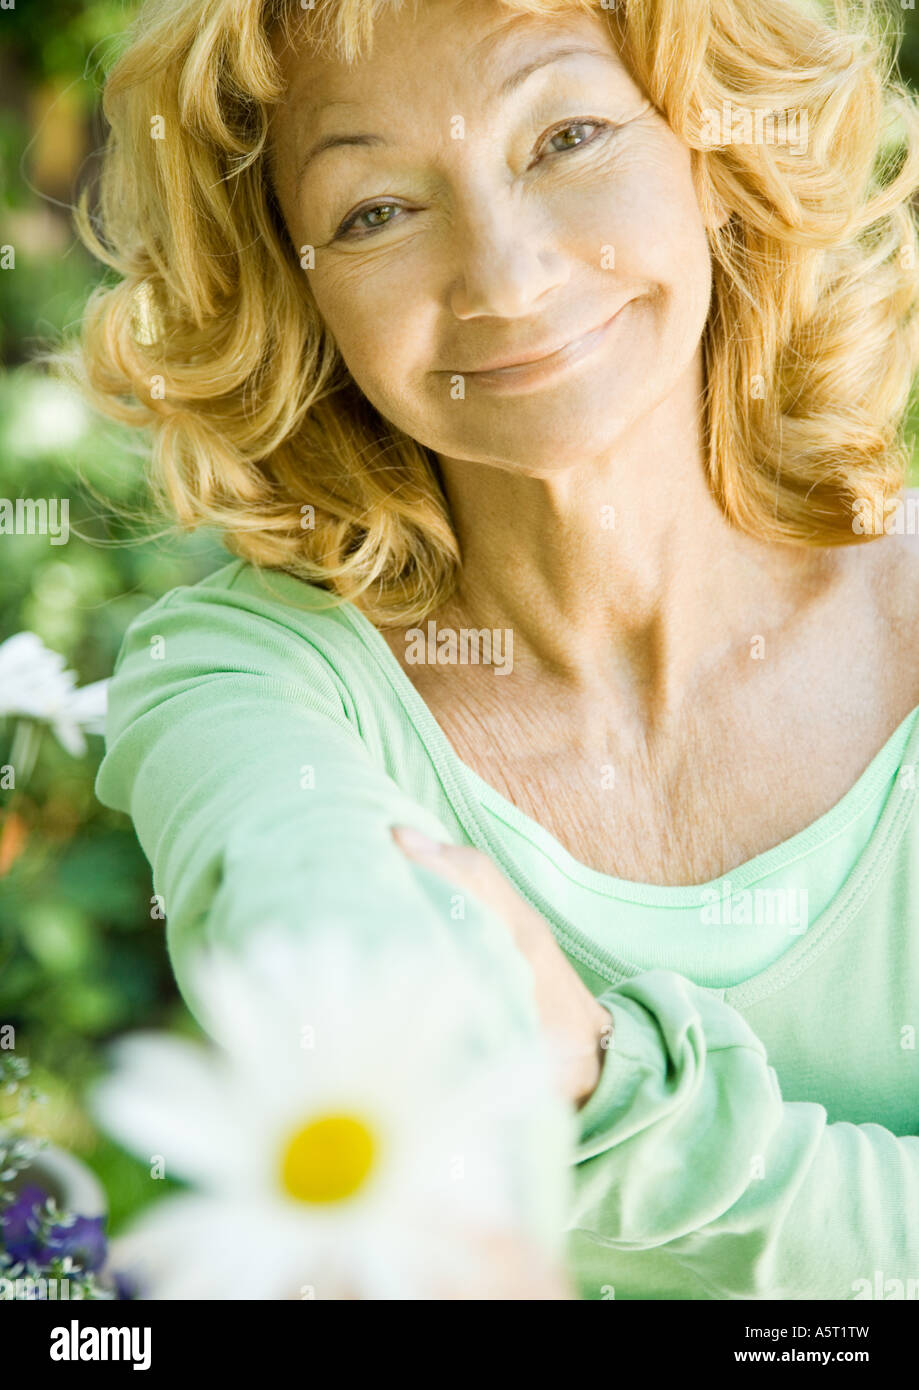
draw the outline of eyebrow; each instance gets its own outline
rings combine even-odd
[[[522,86],[531,75],[551,64],[567,57],[585,55],[613,61],[613,55],[595,47],[578,44],[559,47],[541,55],[509,75],[500,86],[497,94],[500,99],[505,99]],[[383,136],[367,133],[343,134],[330,133],[316,140],[302,156],[297,168],[296,179],[298,186],[308,165],[320,155],[331,149],[350,146],[363,147],[375,147],[390,144]],[[325,102],[322,109],[333,106],[354,106],[355,102],[340,100]]]

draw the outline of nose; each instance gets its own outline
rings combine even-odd
[[[557,240],[540,211],[508,193],[502,197],[491,195],[487,209],[483,212],[481,193],[474,211],[456,220],[455,227],[459,264],[450,294],[450,306],[456,317],[463,320],[489,316],[508,318],[527,316],[540,299],[567,283],[571,271],[568,262],[558,247]]]

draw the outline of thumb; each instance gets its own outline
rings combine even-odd
[[[510,905],[506,898],[512,890],[488,855],[470,846],[460,846],[434,840],[413,827],[396,825],[391,830],[394,841],[407,856],[436,872],[456,886],[468,890],[494,908],[507,910]]]

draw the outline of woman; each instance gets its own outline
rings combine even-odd
[[[888,75],[879,11],[828,22],[820,5],[781,0],[625,0],[620,5],[434,0],[410,9],[327,0],[310,11],[279,3],[167,0],[148,10],[108,83],[109,147],[96,249],[124,278],[90,306],[84,343],[90,386],[106,409],[154,427],[156,486],[183,523],[220,525],[237,559],[197,586],[171,591],[129,627],[114,678],[100,799],[131,814],[167,912],[171,960],[191,1003],[185,962],[201,938],[241,939],[257,918],[338,919],[354,934],[459,935],[467,952],[489,961],[515,1027],[530,1008],[569,1051],[568,1090],[578,1121],[569,1238],[571,1265],[584,1298],[855,1298],[919,1277],[919,943],[910,923],[919,882],[919,815],[913,771],[919,749],[919,564],[905,528],[903,416],[919,357],[917,235],[908,200],[919,184],[919,115]]]

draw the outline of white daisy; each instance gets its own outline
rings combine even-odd
[[[66,668],[66,660],[62,655],[47,648],[35,633],[23,631],[0,644],[0,716],[13,715],[49,724],[62,746],[74,756],[82,756],[86,750],[85,733],[104,733],[108,680],[103,680],[78,688],[75,674]]]
[[[98,1085],[91,1101],[100,1122],[128,1148],[199,1189],[155,1203],[112,1248],[112,1265],[141,1279],[141,1296],[161,1299],[330,1297],[425,1298],[443,1278],[455,1284],[482,1276],[468,1242],[468,1233],[522,1233],[551,1260],[561,1253],[571,1135],[569,1109],[560,1096],[559,1064],[540,1041],[495,1043],[507,1014],[453,959],[432,951],[359,948],[345,930],[311,930],[307,939],[268,926],[254,933],[245,954],[213,951],[200,960],[194,984],[216,1052],[168,1035],[138,1034],[117,1044],[117,1071]]]
[[[61,704],[50,722],[53,732],[64,749],[76,757],[83,756],[86,750],[85,734],[104,735],[109,679],[103,679],[74,689]]]

